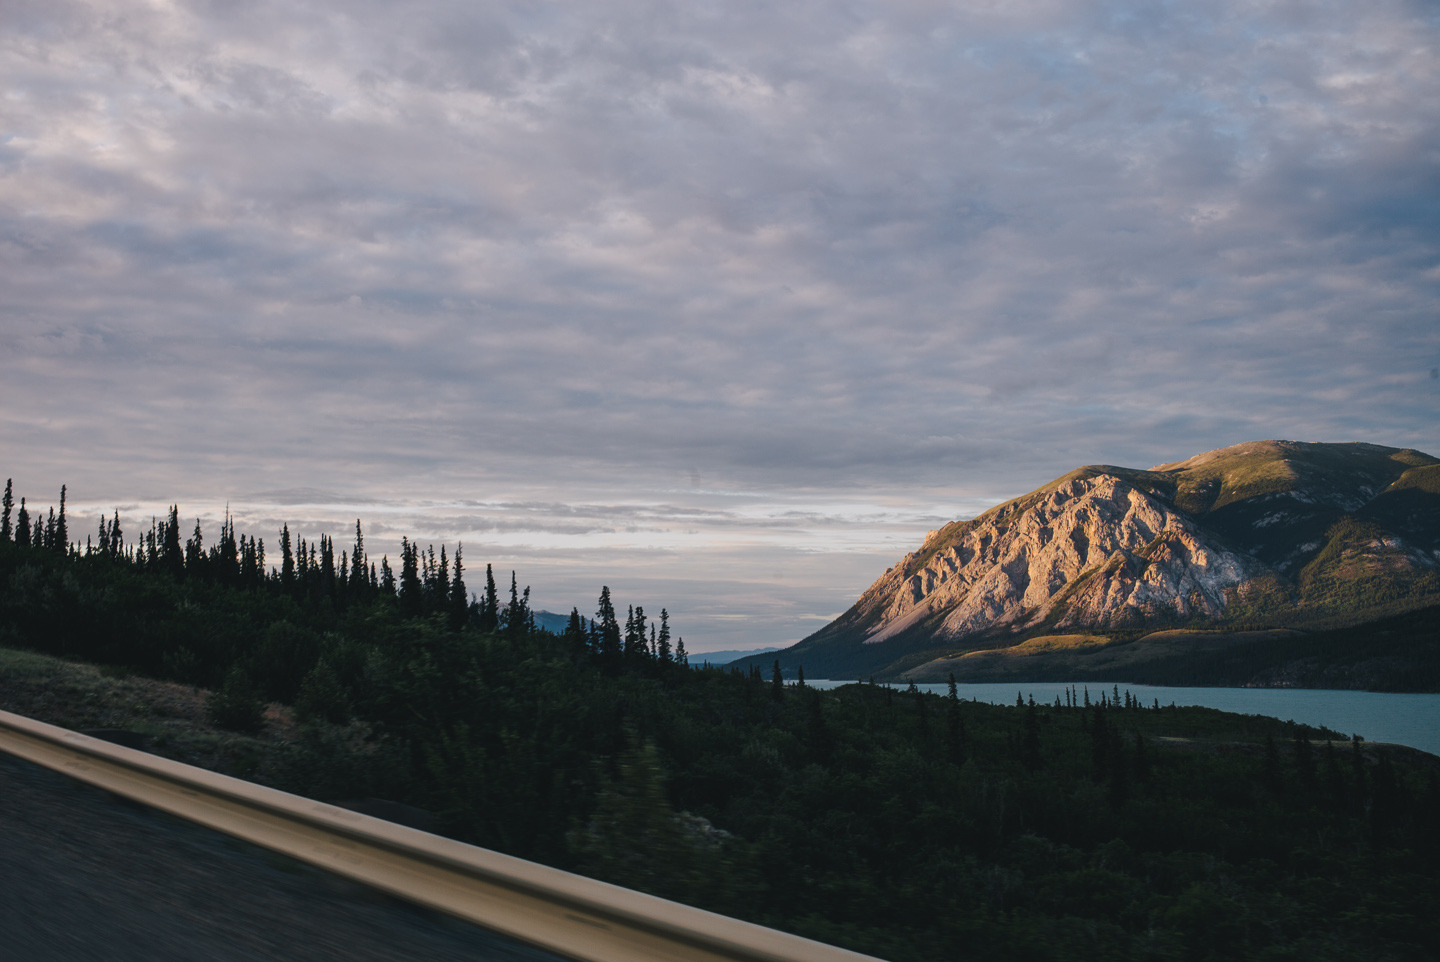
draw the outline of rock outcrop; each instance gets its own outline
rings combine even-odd
[[[1128,627],[1159,619],[1217,616],[1226,606],[1226,595],[1263,570],[1256,562],[1219,545],[1193,522],[1156,497],[1113,475],[1074,478],[1057,486],[1024,510],[979,519],[941,547],[931,547],[942,532],[933,532],[929,542],[886,575],[872,590],[887,601],[866,642],[877,643],[924,619],[939,615],[934,634],[955,639],[999,626],[1024,627],[1053,618],[1056,626]]]
[[[1440,460],[1417,451],[1372,445],[1262,441],[1233,446],[1146,470],[1106,465],[1088,465],[970,520],[956,521],[928,534],[921,546],[879,577],[844,615],[779,656],[784,668],[802,665],[832,677],[908,669],[921,654],[1003,648],[1037,634],[1080,630],[1108,632],[1257,624],[1280,628],[1385,615],[1440,601]]]

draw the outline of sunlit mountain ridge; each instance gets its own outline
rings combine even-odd
[[[1111,674],[1136,680],[1163,661],[1173,684],[1187,679],[1175,661],[1255,645],[1285,644],[1287,659],[1297,652],[1295,636],[1349,630],[1377,619],[1400,617],[1400,634],[1433,634],[1433,620],[1405,614],[1440,603],[1440,459],[1421,452],[1377,445],[1257,441],[1211,451],[1146,470],[1089,464],[975,517],[946,524],[878,578],[843,616],[779,655],[784,670],[803,668],[811,677],[898,676],[915,679],[1084,676]],[[1216,680],[1210,683],[1310,684],[1302,674],[1271,671],[1272,677]],[[1360,687],[1394,687],[1362,672],[1349,680]]]

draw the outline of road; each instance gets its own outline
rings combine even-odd
[[[7,962],[251,962],[392,962],[399,959],[432,962],[559,962],[557,957],[408,904],[272,853],[129,802],[40,767],[0,754],[0,960]]]

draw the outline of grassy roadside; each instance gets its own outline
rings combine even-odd
[[[192,765],[242,777],[253,777],[269,767],[297,740],[297,729],[290,708],[272,704],[265,709],[263,730],[254,736],[217,729],[207,718],[206,705],[210,692],[206,689],[140,677],[118,669],[68,661],[24,650],[0,648],[0,709],[76,731],[118,730],[142,735],[144,750]]]

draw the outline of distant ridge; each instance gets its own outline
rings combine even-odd
[[[1089,464],[969,520],[954,521],[927,535],[921,546],[882,574],[843,616],[779,655],[788,674],[802,666],[811,677],[1007,677],[1065,666],[1070,675],[1104,664],[1117,671],[1203,649],[1274,642],[1270,629],[1334,630],[1440,603],[1440,459],[1421,452],[1374,445],[1257,440],[1146,469]],[[1155,633],[1184,628],[1190,643]],[[1122,644],[1130,653],[1116,662]]]
[[[692,665],[707,662],[712,665],[725,665],[742,658],[757,656],[781,650],[778,646],[771,646],[759,648],[742,650],[725,650],[710,652],[698,652],[689,654],[689,660]]]

